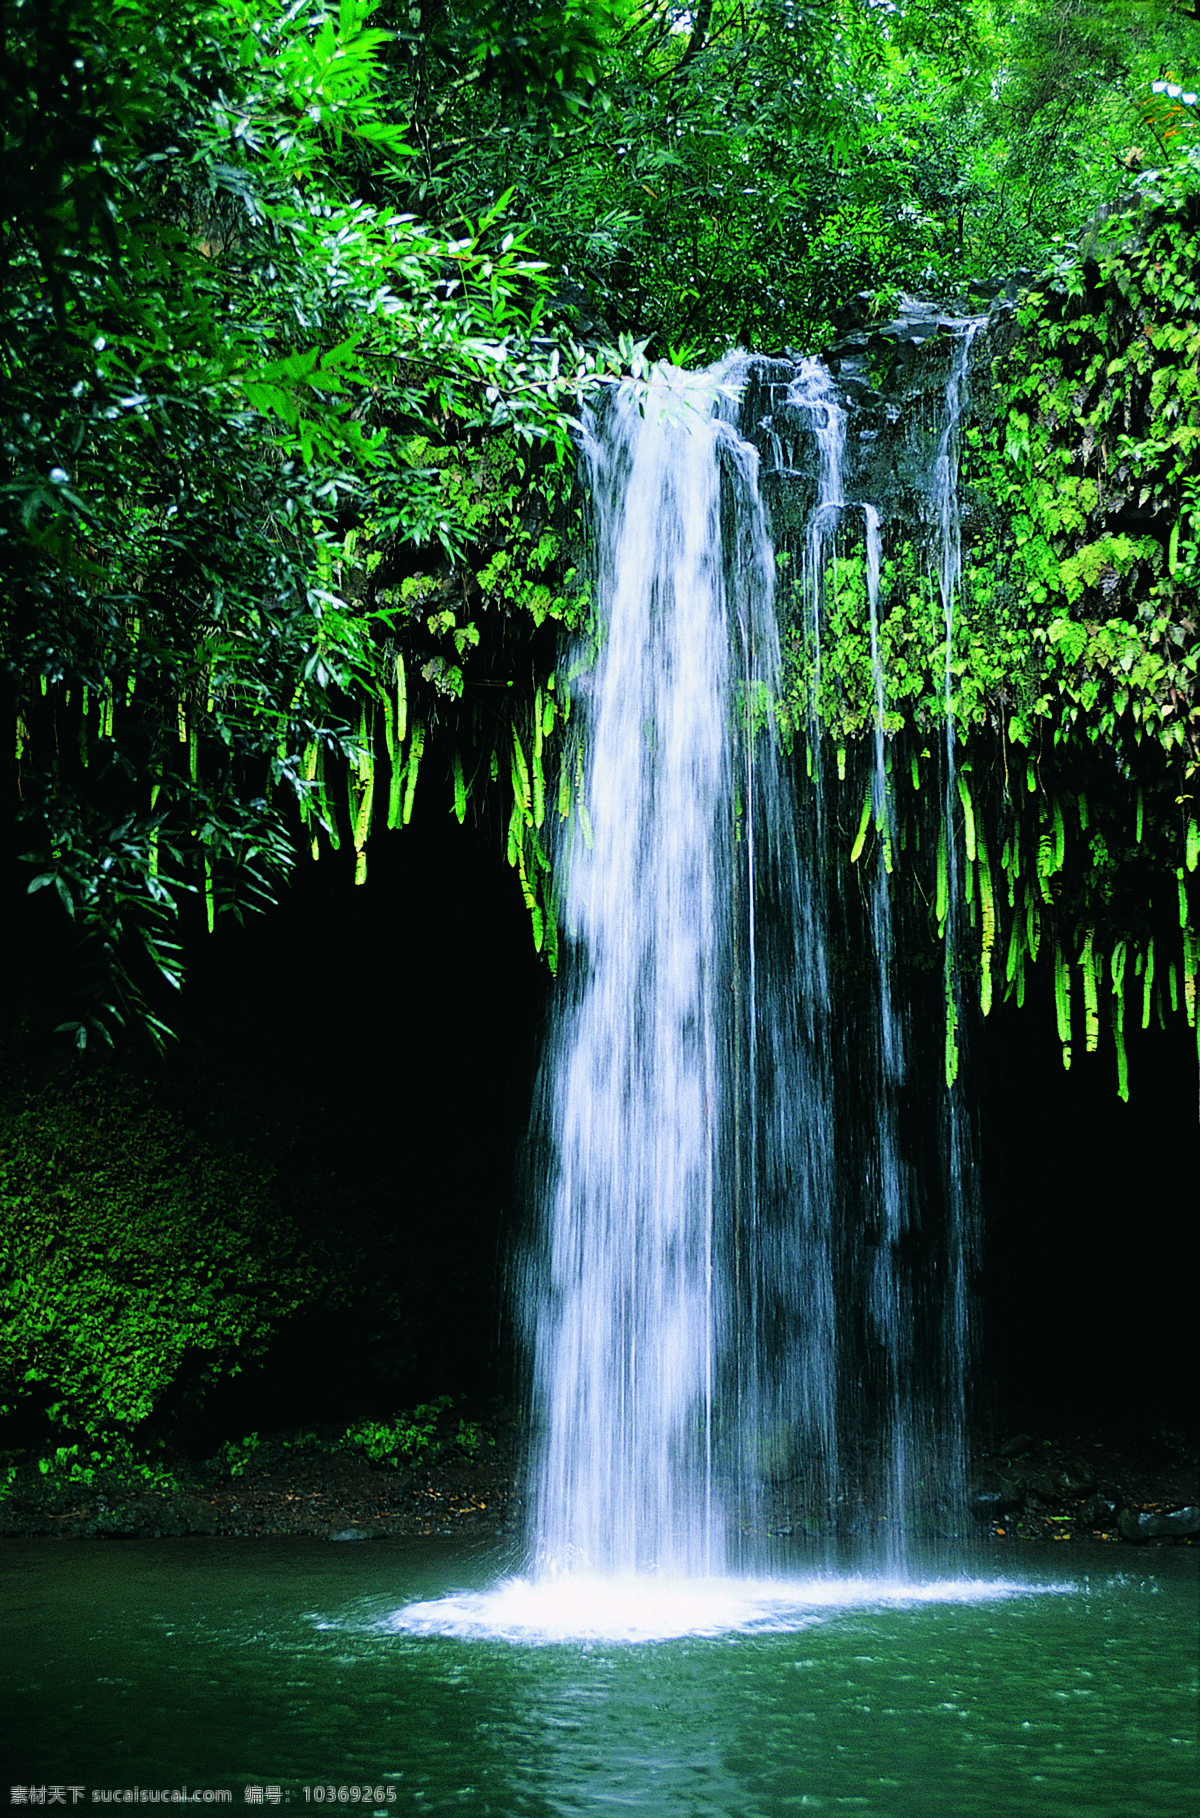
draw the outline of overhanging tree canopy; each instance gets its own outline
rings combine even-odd
[[[223,7],[59,1],[12,6],[5,65],[7,161],[15,173],[2,230],[8,308],[3,331],[2,651],[15,748],[15,810],[34,878],[76,922],[91,975],[90,1002],[71,1023],[79,1041],[132,1019],[163,1032],[132,951],[140,946],[171,984],[182,976],[177,924],[187,895],[238,913],[269,900],[293,857],[292,816],[337,834],[321,778],[326,759],[350,765],[352,837],[362,859],[373,789],[372,738],[377,706],[412,798],[421,732],[405,703],[404,656],[430,642],[460,658],[479,633],[441,599],[437,615],[362,589],[359,551],[434,545],[456,562],[477,538],[478,492],[446,484],[444,449],[502,437],[521,473],[541,449],[562,461],[571,387],[548,348],[530,352],[549,280],[495,206],[450,233],[361,198],[354,177],[399,182],[411,157],[399,125],[381,111],[377,58],[386,35],[368,26],[369,5]]]

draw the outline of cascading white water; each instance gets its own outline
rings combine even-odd
[[[787,403],[805,422],[817,443],[817,498],[808,522],[805,553],[805,588],[809,603],[811,654],[813,667],[812,708],[809,731],[814,763],[821,764],[821,732],[816,721],[816,703],[821,681],[823,576],[826,554],[834,548],[841,508],[845,505],[842,475],[845,452],[846,415],[828,369],[816,357],[804,359],[787,391]],[[815,775],[818,819],[824,820],[823,776]]]
[[[894,819],[887,758],[880,511],[843,494],[846,413],[825,367],[736,356],[700,375],[656,367],[644,381],[615,388],[585,432],[596,547],[597,647],[577,695],[579,808],[558,851],[566,966],[543,1063],[534,1148],[543,1218],[522,1276],[536,1442],[530,1475],[532,1577],[400,1611],[396,1628],[536,1638],[656,1636],[803,1625],[817,1593],[809,1580],[762,1579],[773,1521],[789,1536],[858,1532],[902,1585],[908,1535],[943,1532],[961,1502],[967,1273],[971,1249],[961,1106],[951,1106],[944,1217],[924,1231],[907,1114],[904,1012],[895,995],[891,889]],[[734,427],[744,386],[770,401],[757,426],[783,477],[803,474],[796,447],[811,433],[818,447],[816,497],[801,532],[812,663],[818,674],[829,578],[848,516],[863,521],[874,713],[868,804],[875,836],[850,909],[826,794],[817,710],[809,727],[809,793],[798,804],[769,725],[780,673],[772,546],[759,493],[759,455]],[[933,478],[943,553],[957,536],[956,453],[970,338],[962,338]],[[868,1015],[851,1033],[830,988],[833,947]],[[864,1586],[827,1579],[821,1596],[854,1603]],[[949,634],[956,566],[942,554]]]
[[[725,1271],[716,1272],[738,1209],[730,1155],[738,1140],[737,1069],[757,1063],[732,1030],[734,991],[756,992],[736,923],[739,896],[737,827],[753,825],[751,764],[738,804],[733,763],[733,679],[770,644],[770,554],[754,482],[757,457],[731,427],[738,372],[732,360],[704,375],[657,368],[645,384],[622,386],[590,433],[588,458],[598,546],[601,646],[589,697],[583,797],[591,833],[567,854],[563,929],[572,946],[572,993],[545,1057],[552,1178],[545,1253],[532,1280],[535,1403],[540,1453],[534,1476],[534,1557],[539,1569],[710,1574],[725,1569],[725,1518],[717,1476],[718,1406],[730,1318]],[[722,467],[733,467],[730,486],[747,551],[738,598],[722,553]]]
[[[816,360],[785,369],[733,355],[706,374],[655,368],[646,381],[618,387],[587,431],[587,455],[597,554],[598,657],[581,697],[581,812],[561,858],[567,982],[543,1063],[540,1119],[545,1219],[524,1283],[536,1436],[531,1482],[533,1567],[540,1574],[714,1576],[760,1552],[778,1481],[822,1530],[856,1516],[833,1508],[844,1430],[856,1453],[858,1523],[883,1521],[889,1565],[900,1567],[919,1477],[926,1506],[947,1410],[943,1393],[917,1386],[913,1353],[931,1331],[904,1249],[919,1222],[900,1109],[905,1076],[903,1019],[893,994],[892,811],[886,754],[879,511],[870,503],[849,506],[843,489],[846,413],[827,370]],[[849,1103],[867,1106],[867,1125],[839,1133],[828,963],[832,908],[821,737],[810,727],[810,796],[799,809],[762,718],[779,683],[772,549],[758,492],[758,455],[736,430],[737,396],[752,369],[775,396],[778,419],[817,441],[817,486],[804,546],[813,661],[819,678],[825,576],[846,513],[862,514],[875,709],[870,800],[875,831],[865,903],[874,1007]],[[965,1359],[965,1240],[951,1227],[929,1269],[950,1272],[953,1304],[932,1343]],[[953,451],[968,342],[964,341],[938,458],[940,522],[955,527]],[[943,1503],[962,1488],[957,1464],[941,1481]],[[781,433],[765,419],[778,458]]]
[[[770,726],[780,669],[773,554],[757,484],[758,454],[732,427],[750,361],[734,355],[705,375],[657,367],[644,385],[620,387],[589,427],[587,455],[595,522],[600,653],[579,713],[584,723],[581,819],[562,858],[568,985],[544,1061],[540,1121],[546,1172],[545,1224],[523,1288],[532,1354],[536,1452],[532,1475],[533,1559],[538,1570],[710,1574],[741,1563],[747,1531],[758,1561],[774,1483],[803,1479],[809,1505],[829,1507],[836,1478],[836,1320],[831,1249],[835,1199],[823,881]]]

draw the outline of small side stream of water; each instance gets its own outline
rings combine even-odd
[[[782,1818],[811,1810],[887,1818],[1133,1818],[1182,1818],[1195,1796],[1197,1730],[1196,1637],[1197,1555],[1190,1548],[1132,1555],[1102,1547],[994,1550],[962,1568],[994,1583],[983,1600],[889,1598],[810,1576],[808,1609],[793,1629],[632,1643],[597,1639],[544,1644],[396,1630],[399,1606],[491,1586],[506,1562],[444,1543],[176,1542],[45,1543],[9,1542],[0,1553],[0,1788],[81,1788],[81,1806],[105,1789],[228,1789],[242,1808],[247,1787],[279,1787],[280,1809],[355,1804],[374,1812],[460,1814],[465,1818],[557,1818],[615,1808],[650,1818]],[[813,1569],[798,1557],[790,1569],[798,1581]]]

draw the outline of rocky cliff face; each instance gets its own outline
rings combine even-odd
[[[977,314],[954,314],[917,298],[903,297],[895,317],[883,323],[862,319],[821,355],[838,404],[846,412],[843,487],[846,502],[872,504],[879,514],[885,547],[916,540],[921,567],[936,559],[935,545],[940,535],[934,467],[946,419],[946,391],[967,331],[974,329],[967,378],[970,414],[988,421],[993,411],[990,365],[1012,342],[1016,280],[992,287],[998,294]],[[785,400],[788,384],[803,363],[798,359],[763,360],[754,367],[745,398],[742,428],[758,442],[763,456],[763,489],[769,501],[777,543],[792,543],[809,521],[818,497],[818,468],[810,418]],[[959,505],[965,538],[980,505],[968,496]],[[847,516],[846,536],[861,541],[861,521]],[[988,373],[977,386],[972,375]]]

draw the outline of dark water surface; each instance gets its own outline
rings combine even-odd
[[[497,1562],[443,1543],[141,1542],[7,1542],[0,1551],[0,1802],[12,1808],[11,1787],[81,1788],[81,1809],[100,1790],[228,1788],[240,1810],[248,1787],[279,1787],[280,1809],[365,1803],[366,1810],[523,1818],[607,1811],[667,1818],[775,1818],[817,1810],[886,1818],[1184,1818],[1197,1809],[1197,1553],[1079,1547],[990,1553],[962,1575],[1070,1588],[971,1602],[825,1604],[796,1629],[645,1642],[531,1643],[397,1632],[387,1624],[404,1602],[490,1584]]]

